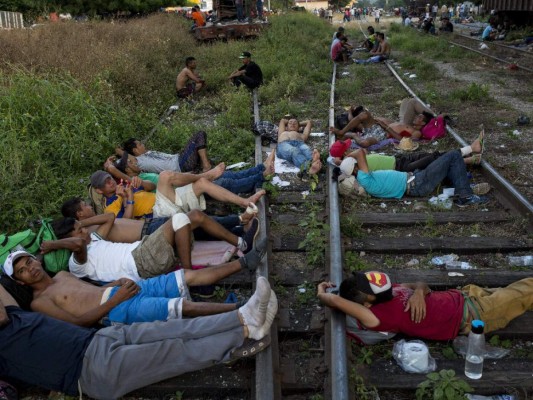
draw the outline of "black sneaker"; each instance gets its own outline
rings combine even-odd
[[[252,250],[256,239],[259,232],[259,221],[258,219],[254,217],[251,222],[249,229],[245,232],[242,238],[245,244],[246,245],[244,250],[243,251],[244,254],[246,254]]]
[[[189,289],[190,293],[192,297],[197,297],[203,299],[208,299],[212,298],[216,295],[215,290],[216,289],[215,285],[203,285],[201,286],[191,286]]]
[[[465,207],[470,205],[481,204],[487,203],[489,200],[486,196],[482,196],[474,195],[474,194],[469,196],[460,198],[455,201],[455,204],[459,207]]]
[[[265,255],[267,251],[267,238],[265,237],[251,247],[250,252],[249,252],[239,259],[239,263],[243,269],[247,269],[252,272],[256,270],[259,264]]]

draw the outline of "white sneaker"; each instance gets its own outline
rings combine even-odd
[[[266,318],[264,323],[261,327],[255,326],[248,326],[249,333],[248,338],[259,340],[266,336],[270,331],[271,326],[277,313],[278,309],[278,301],[274,291],[271,290],[270,299],[269,298],[266,314]]]
[[[238,309],[243,318],[244,324],[248,326],[249,330],[251,326],[260,327],[264,324],[267,318],[269,301],[271,295],[271,291],[269,283],[267,279],[261,276],[257,279],[255,292],[246,304]]]

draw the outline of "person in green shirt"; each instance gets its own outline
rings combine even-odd
[[[394,170],[404,172],[412,172],[416,170],[422,170],[445,153],[436,151],[434,152],[399,153],[392,156],[380,154],[370,154],[366,155],[369,171],[388,170]],[[352,142],[351,138],[343,141],[337,141],[330,147],[331,163],[334,165],[339,166],[344,158],[349,156],[353,153]],[[481,143],[478,137],[471,145],[463,147],[460,150],[463,157],[473,154],[476,156],[463,158],[465,164],[479,164],[480,156],[482,149]]]

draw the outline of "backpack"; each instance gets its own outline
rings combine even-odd
[[[278,137],[278,126],[269,121],[260,121],[253,124],[253,131],[255,135],[260,136],[262,140],[269,141],[267,142],[277,143]]]
[[[40,244],[45,240],[57,240],[57,239],[50,225],[51,219],[44,219],[40,221],[41,227],[37,234],[30,229],[8,236],[4,234],[0,235],[0,266],[4,263],[10,253],[16,250],[24,250],[33,255],[39,254]],[[44,255],[44,267],[48,272],[56,273],[62,270],[68,271],[68,263],[70,256],[70,251],[66,249],[58,249],[50,252]]]
[[[437,139],[443,137],[446,133],[446,122],[443,116],[439,115],[428,122],[421,130],[422,136],[421,138],[425,140],[432,140]]]
[[[47,271],[54,273],[62,271],[68,271],[69,260],[71,253],[68,249],[58,249],[45,254],[44,257],[44,266]],[[53,219],[43,219],[41,222],[41,227],[37,235],[37,241],[40,245],[43,241],[58,240],[50,224]]]
[[[30,229],[28,229],[9,236],[5,234],[0,234],[0,265],[3,265],[9,254],[14,250],[20,247],[32,254],[36,254],[39,250],[40,246],[40,242],[37,241],[37,235]]]
[[[341,113],[335,117],[335,126],[336,128],[341,130],[345,128],[348,123],[350,122],[349,115],[348,113]]]

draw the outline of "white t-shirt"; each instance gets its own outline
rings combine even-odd
[[[69,266],[70,272],[79,278],[86,277],[95,281],[108,282],[122,278],[128,278],[138,282],[141,279],[131,252],[140,244],[140,241],[132,243],[114,243],[103,239],[97,234],[93,232],[91,235],[91,242],[87,247],[87,260],[83,265],[76,261],[73,252],[69,260]]]
[[[143,154],[136,157],[138,163],[138,167],[144,172],[159,173],[166,170],[181,172],[179,164],[179,154],[170,154],[157,151],[148,151]]]

